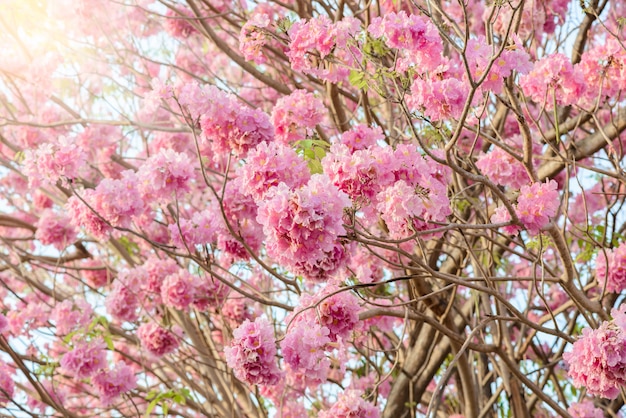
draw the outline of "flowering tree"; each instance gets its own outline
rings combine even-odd
[[[282,417],[617,417],[626,397],[626,306],[619,294],[626,289],[626,177],[622,160],[626,152],[626,51],[625,6],[622,0],[400,0],[396,1],[58,0],[4,0],[0,14],[0,338],[0,413],[16,416],[81,416]]]

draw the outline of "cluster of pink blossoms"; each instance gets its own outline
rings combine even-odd
[[[57,250],[61,251],[76,240],[77,234],[76,229],[72,223],[70,218],[64,215],[56,213],[55,211],[48,209],[42,213],[36,226],[37,228],[35,238],[45,245],[53,245]]]
[[[297,154],[293,148],[277,142],[259,144],[255,149],[250,151],[246,160],[246,164],[239,169],[237,177],[241,185],[241,191],[258,201],[262,200],[272,188],[283,182],[290,188],[297,188],[303,186],[310,179],[310,172],[305,160]]]
[[[582,402],[576,402],[571,404],[567,411],[573,418],[604,418],[604,413],[602,409],[596,407],[591,400],[587,400]]]
[[[259,317],[254,322],[244,321],[233,333],[233,339],[230,346],[224,349],[225,356],[228,364],[234,371],[237,378],[250,384],[267,385],[276,385],[281,377],[281,373],[276,363],[276,348],[273,328],[265,318]]]
[[[316,76],[331,82],[338,82],[346,79],[349,72],[348,67],[339,65],[324,67],[324,61],[332,54],[334,59],[340,59],[350,65],[356,59],[360,59],[361,53],[357,48],[350,48],[347,44],[349,38],[361,30],[361,24],[358,19],[351,17],[346,17],[335,24],[325,15],[312,18],[308,22],[296,21],[289,30],[290,45],[287,52],[292,68],[296,71]]]
[[[564,353],[563,358],[569,367],[568,373],[572,380],[574,385],[578,387],[585,387],[589,394],[614,400],[620,394],[620,390],[626,383],[626,304],[622,304],[619,309],[613,309],[611,313],[614,320],[603,322],[598,329],[592,330],[585,327],[581,338],[575,342],[571,352]]]
[[[75,196],[68,198],[67,208],[70,216],[79,225],[83,226],[90,234],[99,239],[105,239],[111,231],[109,224],[114,227],[129,227],[133,218],[142,214],[144,210],[144,201],[139,191],[138,178],[134,171],[129,170],[122,173],[122,179],[103,179],[95,189],[86,189],[81,194],[82,200]]]
[[[55,321],[56,325],[56,334],[60,336],[66,335],[75,330],[87,327],[91,321],[93,312],[91,305],[83,299],[79,299],[74,303],[71,299],[67,299],[62,302],[57,304],[52,311],[51,319]]]
[[[139,180],[139,186],[145,201],[158,200],[166,200],[172,198],[173,194],[179,197],[190,190],[190,181],[194,176],[194,165],[186,153],[178,153],[170,149],[166,149],[151,157],[146,160],[137,173]]]
[[[550,218],[555,216],[560,203],[557,181],[551,180],[550,182],[542,183],[534,183],[530,186],[526,185],[521,187],[517,205],[515,207],[516,214],[524,226],[531,235],[535,235],[550,222]],[[497,223],[511,221],[510,215],[505,206],[497,207],[495,212],[492,216],[491,221]],[[504,228],[505,233],[516,234],[520,229],[516,226],[510,226]]]
[[[177,336],[171,332],[165,329],[155,322],[141,324],[137,331],[137,337],[140,339],[142,347],[144,348],[152,354],[159,357],[172,353],[178,348],[179,344]]]
[[[181,85],[177,92],[179,103],[186,108],[194,119],[198,118],[202,132],[201,145],[210,143],[211,150],[216,157],[231,152],[239,158],[244,158],[248,152],[262,142],[274,140],[274,129],[267,114],[260,110],[251,108],[242,104],[232,96],[220,90],[214,86],[208,86],[201,87],[194,83]]]
[[[520,78],[520,85],[525,95],[530,97],[534,102],[545,104],[546,110],[552,110],[554,106],[554,100],[560,106],[565,106],[573,104],[577,102],[584,92],[585,82],[579,68],[573,66],[569,59],[561,53],[549,55],[535,63],[534,67],[530,73]]]
[[[60,178],[73,179],[79,176],[79,171],[86,165],[87,159],[87,155],[82,148],[76,145],[74,138],[64,137],[60,137],[56,142],[52,141],[41,144],[36,150],[26,150],[24,156],[24,174],[28,176],[30,187],[54,185]]]
[[[312,262],[325,259],[328,253],[334,250],[339,235],[345,234],[342,218],[344,208],[350,206],[350,201],[346,195],[330,184],[328,177],[316,174],[312,176],[307,184],[293,191],[283,182],[273,189],[266,200],[259,205],[257,220],[263,227],[266,238],[266,247],[268,254],[279,262],[292,267],[299,262]]]
[[[263,48],[270,39],[270,35],[266,32],[266,28],[270,25],[270,17],[268,14],[255,11],[252,16],[242,27],[239,37],[239,51],[243,54],[245,59],[253,61],[257,64],[263,64],[267,61],[267,57],[263,52]]]
[[[284,361],[290,368],[289,372],[296,381],[300,381],[302,386],[317,386],[327,379],[330,368],[330,362],[325,353],[326,347],[331,341],[329,329],[305,318],[292,324],[280,345]]]
[[[106,354],[104,341],[97,340],[96,341],[88,342],[81,341],[77,343],[73,350],[66,353],[61,359],[60,364],[62,368],[77,379],[82,379],[91,377],[100,370],[107,366]]]
[[[137,293],[137,289],[130,283],[127,284],[122,282],[122,280],[116,280],[113,285],[112,289],[106,299],[105,304],[108,313],[118,320],[132,322],[138,318],[138,310],[140,306],[140,301]]]
[[[322,101],[313,94],[302,90],[296,90],[289,95],[281,98],[277,102],[272,111],[271,120],[274,125],[276,139],[286,144],[290,144],[311,135],[316,125],[322,122],[326,110]]]
[[[361,308],[356,297],[350,291],[342,290],[336,285],[329,284],[321,291],[314,296],[302,295],[299,306],[294,313],[289,315],[288,319],[294,317],[296,322],[303,321],[313,322],[328,329],[328,336],[331,341],[335,342],[339,339],[344,339],[348,338],[359,322],[359,318],[358,314]]]
[[[15,388],[15,384],[14,380],[8,370],[8,368],[3,365],[0,368],[0,406],[4,405],[13,399]]]
[[[92,382],[100,396],[100,400],[103,406],[109,406],[122,394],[135,388],[137,384],[136,377],[131,367],[120,361],[112,370],[101,370],[92,378]]]
[[[223,302],[230,291],[229,287],[218,280],[211,277],[202,277],[196,276],[184,270],[179,270],[178,272],[166,276],[161,285],[161,297],[162,301],[166,306],[182,310],[193,308],[204,310],[211,306],[217,306]]]
[[[626,243],[623,243],[614,250],[602,250],[600,251],[596,260],[596,277],[601,287],[606,286],[606,291],[619,293],[626,288]]]
[[[388,13],[381,17],[374,18],[367,31],[375,38],[385,38],[388,46],[397,49],[399,54],[396,65],[397,71],[404,71],[413,66],[421,73],[430,71],[438,67],[442,61],[443,42],[434,24],[424,16],[412,14],[408,15],[404,10],[397,13]]]
[[[376,407],[362,398],[363,392],[356,390],[347,390],[340,394],[337,401],[329,410],[319,412],[319,418],[380,418],[380,410]]]
[[[493,181],[500,185],[511,187],[517,189],[527,184],[530,179],[522,163],[514,158],[509,153],[498,147],[496,147],[488,153],[482,155],[477,159],[476,164],[483,174]]]

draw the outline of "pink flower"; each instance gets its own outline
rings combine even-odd
[[[60,251],[64,249],[75,241],[77,236],[76,229],[71,223],[70,218],[64,215],[55,212],[51,210],[45,210],[41,215],[36,226],[37,228],[35,238],[45,245],[52,245]]]
[[[437,29],[433,23],[424,16],[412,14],[408,15],[404,10],[397,13],[387,13],[382,17],[374,18],[367,31],[375,38],[385,37],[388,46],[398,50],[397,71],[404,71],[411,67],[415,67],[421,74],[433,70],[439,66],[442,60],[443,43]]]
[[[82,379],[91,377],[97,372],[107,366],[105,345],[102,339],[90,342],[85,342],[81,341],[77,342],[73,350],[65,354],[62,358],[60,362],[61,367],[77,379]]]
[[[271,119],[276,131],[275,130],[276,139],[286,144],[290,144],[313,134],[313,128],[323,120],[326,110],[321,100],[305,90],[296,90],[288,96],[283,97],[278,100],[272,112]]]
[[[330,341],[335,342],[339,339],[345,339],[349,337],[351,332],[359,322],[359,318],[358,314],[361,308],[356,297],[350,292],[346,290],[340,291],[340,288],[335,285],[327,285],[322,291],[313,296],[303,295],[301,298],[298,309],[288,316],[288,320],[293,317],[296,322],[305,321],[313,322],[328,329],[328,337]]]
[[[139,299],[134,289],[131,289],[128,285],[123,283],[119,279],[113,283],[113,289],[107,297],[105,303],[107,312],[118,320],[131,322],[135,321],[138,317],[137,311],[140,305]]]
[[[8,402],[13,400],[14,391],[15,389],[15,384],[13,380],[6,367],[0,367],[0,405],[6,405]]]
[[[626,384],[626,332],[623,328],[626,324],[623,318],[626,305],[622,305],[619,311],[614,309],[611,313],[616,320],[603,322],[598,329],[594,330],[587,328],[583,329],[582,337],[575,342],[571,352],[564,353],[563,358],[569,367],[568,373],[576,387],[585,387],[589,394],[614,400],[620,393],[620,388]]]
[[[348,147],[353,152],[357,150],[361,150],[376,145],[377,141],[382,141],[385,137],[381,128],[377,126],[373,127],[368,127],[367,125],[359,124],[342,134],[340,142]]]
[[[58,336],[66,335],[76,329],[80,329],[85,327],[92,321],[93,308],[83,299],[78,299],[75,304],[71,299],[67,299],[62,302],[57,304],[52,311],[51,319],[56,322],[56,332]]]
[[[178,338],[171,332],[163,328],[158,324],[154,322],[143,324],[137,329],[137,335],[141,342],[142,347],[149,351],[152,354],[159,357],[174,352],[179,346]]]
[[[250,384],[275,385],[282,376],[276,364],[276,348],[273,328],[265,318],[259,317],[253,322],[247,320],[233,332],[233,338],[230,347],[226,347],[224,351],[228,365],[233,369],[237,378]]]
[[[238,179],[241,185],[240,191],[258,201],[263,199],[271,189],[282,182],[291,188],[296,188],[306,184],[310,177],[310,172],[305,160],[297,154],[293,148],[276,142],[262,143],[248,153],[246,163],[238,171]]]
[[[8,330],[9,326],[8,321],[5,315],[0,314],[0,333],[3,333]]]
[[[362,398],[363,392],[356,390],[347,390],[340,394],[336,403],[329,409],[319,413],[319,418],[380,418],[380,410],[376,407]]]
[[[585,82],[579,68],[573,66],[569,59],[561,53],[551,54],[536,62],[533,69],[529,74],[525,75],[520,78],[520,85],[525,95],[530,97],[533,101],[544,106],[549,111],[553,109],[555,100],[558,105],[565,106],[573,104],[580,98],[584,91]]]
[[[499,147],[495,147],[494,149],[487,153],[480,156],[476,163],[477,167],[483,172],[483,174],[499,185],[508,186],[517,189],[530,182],[528,175],[522,163],[514,158],[508,153]]]
[[[137,386],[136,377],[131,368],[124,363],[118,363],[113,370],[102,370],[92,378],[92,382],[96,390],[100,396],[100,400],[103,406],[110,406],[120,395],[133,389]]]
[[[303,320],[293,322],[280,345],[285,363],[290,367],[290,372],[300,378],[304,380],[304,384],[315,386],[325,381],[328,375],[330,363],[328,358],[325,355],[325,346],[332,341],[329,336],[330,332],[327,327],[323,327],[313,321]]]
[[[306,185],[292,191],[283,182],[275,188],[267,200],[260,203],[257,220],[262,226],[267,239],[266,246],[268,254],[277,260],[291,266],[299,262],[312,262],[325,258],[327,252],[333,250],[339,235],[345,233],[343,225],[343,209],[351,204],[348,197],[331,185],[328,177],[320,175],[314,175]]]
[[[177,309],[186,310],[195,299],[196,288],[195,277],[189,273],[181,270],[177,273],[168,275],[163,282],[161,288],[161,296],[164,304]]]
[[[173,197],[181,197],[190,190],[190,182],[194,176],[194,167],[190,158],[184,153],[178,153],[170,149],[162,150],[157,154],[149,158],[140,168],[137,174],[139,184],[144,199],[155,199],[160,201],[164,201]]]
[[[75,144],[75,139],[61,136],[57,141],[42,144],[34,151],[28,150],[25,152],[24,167],[24,172],[29,178],[29,184],[33,187],[55,185],[60,178],[73,179],[79,176],[79,171],[86,166],[87,155],[80,147]]]
[[[575,402],[571,404],[567,411],[573,418],[603,418],[604,414],[603,410],[599,408],[596,408],[592,401],[586,400],[582,402]]]
[[[600,251],[596,260],[596,276],[601,287],[606,286],[606,291],[618,293],[626,288],[626,243],[622,243],[618,248],[611,250],[602,250]]]
[[[558,185],[553,179],[549,182],[543,183],[535,183],[530,186],[521,186],[516,212],[520,220],[528,230],[530,234],[536,234],[549,223],[551,217],[555,216],[560,203],[559,194],[557,190]]]
[[[267,57],[263,53],[263,46],[271,39],[269,33],[265,30],[270,24],[270,17],[265,13],[254,13],[252,17],[243,25],[239,37],[239,51],[243,54],[245,59],[253,61],[257,64],[263,64],[267,61]]]

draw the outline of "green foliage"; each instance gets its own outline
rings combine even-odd
[[[351,85],[357,88],[362,90],[367,91],[368,87],[368,81],[363,71],[351,70],[348,78]]]
[[[312,174],[319,174],[323,172],[321,161],[325,156],[330,145],[325,141],[314,138],[312,139],[308,139],[297,141],[295,145],[297,153],[304,157]]]
[[[157,405],[160,405],[164,416],[169,413],[169,408],[171,403],[182,405],[186,404],[187,399],[191,399],[190,389],[184,388],[182,389],[172,389],[166,392],[150,391],[146,396],[146,401],[150,401],[145,413],[145,417],[149,417],[150,415]]]

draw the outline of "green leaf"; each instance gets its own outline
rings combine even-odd
[[[103,334],[103,338],[106,344],[108,349],[113,351],[114,349],[114,345],[110,334],[108,332]]]
[[[151,413],[157,405],[158,401],[157,399],[154,399],[148,406],[145,413],[144,417],[149,417]]]

